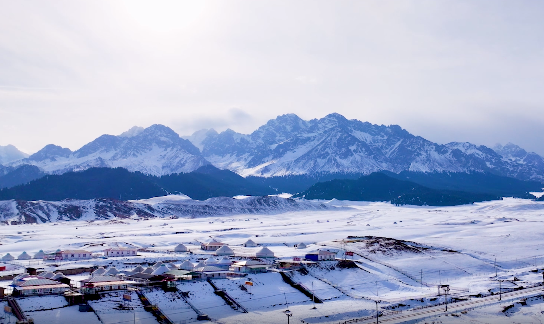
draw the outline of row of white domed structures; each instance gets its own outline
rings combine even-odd
[[[19,260],[44,259],[45,254],[43,250],[41,250],[35,254],[34,255],[34,256],[29,255],[26,251],[22,253],[16,258],[9,253],[8,253],[1,258],[2,261],[12,261],[16,259]]]
[[[215,255],[220,256],[232,256],[236,253],[226,244],[213,239],[210,243],[202,243],[201,249],[210,251],[214,251]],[[91,259],[92,252],[80,250],[69,251],[71,250],[62,251],[59,249],[54,253],[61,256],[60,259]],[[0,258],[1,261],[28,260],[35,259],[44,259],[47,255],[42,249],[32,256],[25,251],[16,257],[8,253]],[[115,248],[117,249],[107,249],[107,256],[126,256],[135,255],[135,249]],[[274,253],[269,249],[264,247],[256,253],[255,257],[274,257]],[[174,252],[189,252],[189,249],[185,245],[180,243],[174,248]],[[257,243],[250,239],[249,239],[242,245],[245,247],[258,247]],[[297,245],[297,248],[305,248],[304,242]]]

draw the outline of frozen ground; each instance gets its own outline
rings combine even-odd
[[[305,253],[322,248],[337,252],[340,259],[345,249],[356,253],[346,258],[354,261],[355,268],[342,269],[321,265],[309,268],[309,274],[295,273],[293,279],[311,289],[312,283],[316,295],[326,301],[314,310],[310,299],[283,282],[277,273],[249,276],[254,283],[251,292],[240,289],[241,279],[214,280],[217,285],[224,288],[251,313],[245,314],[228,307],[206,282],[184,283],[179,286],[180,290],[189,292],[189,300],[219,323],[275,323],[285,320],[285,297],[293,314],[292,322],[330,323],[373,314],[375,307],[373,300],[382,300],[383,307],[411,299],[431,300],[436,293],[438,284],[449,284],[454,296],[485,294],[498,291],[499,283],[496,279],[501,279],[503,288],[525,287],[543,281],[540,269],[544,268],[544,202],[508,198],[503,200],[452,207],[398,207],[385,203],[374,203],[331,201],[326,204],[351,207],[342,210],[291,212],[272,215],[246,215],[220,217],[108,221],[80,222],[64,222],[51,224],[0,226],[0,257],[9,252],[16,257],[25,250],[31,255],[41,249],[48,253],[60,249],[84,248],[99,254],[107,246],[133,246],[149,249],[136,257],[100,259],[78,262],[64,262],[57,267],[42,261],[10,262],[14,266],[34,266],[48,270],[94,265],[115,266],[119,269],[131,269],[138,263],[153,263],[159,260],[173,260],[177,265],[187,258],[194,262],[210,255],[199,250],[199,242],[208,241],[212,237],[229,244],[238,256],[251,256],[260,248],[246,248],[241,245],[249,238],[268,247],[280,258],[303,257]],[[501,311],[476,309],[458,317],[440,317],[438,321],[462,319],[481,312],[500,320],[521,318],[518,323],[530,322],[531,316],[539,316],[539,303],[535,302],[507,316]],[[121,295],[113,294],[102,304],[95,302],[104,324],[133,319],[134,311],[114,310],[112,305],[120,302]],[[164,303],[165,313],[176,316],[175,308],[179,307],[179,319],[189,322],[195,315],[176,297],[157,293],[153,298]],[[154,320],[150,313],[145,312],[134,295],[136,315]],[[187,245],[195,254],[169,252],[179,243]],[[303,242],[309,246],[305,249],[294,249],[294,245]],[[368,236],[393,239],[369,239]],[[11,282],[3,281],[0,286],[7,286]]]

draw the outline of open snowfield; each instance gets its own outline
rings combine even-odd
[[[216,217],[138,220],[134,219],[96,221],[92,222],[80,221],[26,225],[0,226],[0,257],[8,253],[17,256],[24,251],[32,255],[41,249],[48,253],[60,249],[84,249],[99,253],[107,246],[133,246],[149,249],[136,257],[100,259],[77,262],[62,262],[61,268],[97,265],[115,265],[119,270],[133,268],[135,263],[152,263],[158,260],[172,260],[179,265],[185,258],[195,262],[210,255],[199,249],[199,242],[208,241],[213,237],[230,245],[238,256],[250,256],[261,248],[246,248],[241,245],[249,238],[261,245],[266,245],[280,258],[304,257],[305,253],[322,249],[338,252],[337,257],[342,259],[344,249],[356,253],[346,258],[355,262],[356,268],[341,269],[324,263],[309,268],[309,274],[293,273],[294,280],[315,291],[316,296],[326,301],[314,310],[310,299],[284,282],[278,273],[249,275],[254,284],[250,294],[238,287],[247,278],[215,280],[216,285],[227,290],[239,303],[251,312],[247,314],[231,309],[206,282],[190,282],[179,284],[178,289],[189,292],[189,300],[218,323],[275,323],[287,321],[283,311],[287,305],[293,313],[292,322],[332,323],[375,314],[375,300],[382,300],[381,308],[411,299],[424,299],[429,302],[437,293],[437,284],[449,284],[453,296],[484,295],[498,291],[497,273],[503,288],[525,287],[542,281],[542,274],[533,270],[544,268],[544,202],[507,198],[503,200],[454,207],[433,207],[395,206],[385,203],[331,201],[326,204],[350,208],[336,210],[287,212],[273,215],[247,215]],[[508,315],[500,311],[477,308],[458,317],[444,316],[436,320],[451,324],[462,318],[470,319],[492,317],[507,323],[530,323],[532,318],[539,317],[542,302],[535,302]],[[195,318],[194,312],[175,296],[169,299],[162,291],[150,296],[168,314],[180,314],[175,320],[190,322]],[[115,310],[111,307],[122,297],[112,295],[109,302],[97,303],[97,313],[104,322],[112,323],[133,319],[133,311]],[[11,266],[35,266],[50,270],[51,264],[40,261],[12,261]],[[194,254],[169,252],[179,243],[187,245]],[[139,308],[137,313],[153,322],[152,315]],[[309,246],[305,249],[297,249],[292,246],[302,242]],[[368,236],[393,239],[369,239]],[[132,303],[140,303],[135,294]],[[11,282],[3,281],[0,286],[7,286]]]

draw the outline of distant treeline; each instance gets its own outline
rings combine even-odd
[[[131,172],[122,168],[93,168],[77,172],[70,172],[60,175],[44,175],[37,167],[29,166],[14,171],[20,176],[39,177],[24,184],[0,190],[0,200],[47,200],[111,198],[122,200],[133,200],[180,193],[199,200],[220,196],[251,195],[267,195],[285,192],[300,193],[295,196],[308,199],[334,199],[361,201],[390,201],[395,204],[427,205],[440,206],[456,205],[496,199],[507,196],[535,199],[529,191],[541,191],[543,186],[540,182],[519,180],[487,173],[434,173],[402,172],[398,174],[387,172],[374,173],[369,175],[355,174],[326,174],[315,176],[307,176],[303,175],[267,178],[253,177],[244,178],[229,170],[222,170],[208,164],[190,173],[173,174],[160,177],[146,175],[139,172]]]

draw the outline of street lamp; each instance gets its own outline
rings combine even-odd
[[[293,315],[290,310],[286,309],[288,310],[285,310],[284,312],[287,316],[287,323],[289,324],[290,320],[290,317],[294,316]]]

